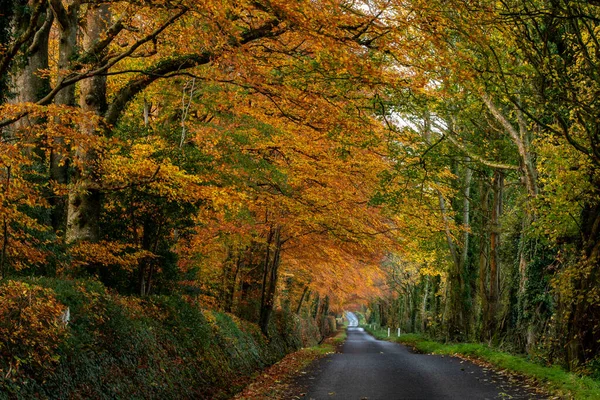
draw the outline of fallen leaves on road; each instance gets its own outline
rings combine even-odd
[[[266,369],[250,384],[241,392],[232,399],[237,400],[277,399],[282,399],[288,391],[289,384],[292,378],[300,374],[302,370],[306,367],[313,361],[330,353],[325,352],[312,348],[307,348],[294,353],[289,354],[277,363]]]

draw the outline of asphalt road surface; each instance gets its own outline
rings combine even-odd
[[[357,327],[359,322],[358,319],[354,313],[350,312],[346,312],[346,317],[348,320],[348,327]]]
[[[316,362],[298,379],[297,384],[305,393],[301,398],[308,399],[381,400],[412,399],[543,399],[546,398],[518,385],[511,383],[503,376],[469,362],[457,358],[412,353],[407,347],[394,343],[376,340],[358,327],[348,327],[348,337],[340,353],[332,354]],[[349,319],[354,325],[356,317],[352,315]]]

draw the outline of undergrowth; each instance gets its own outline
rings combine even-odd
[[[0,399],[55,399],[59,398],[82,399],[104,399],[227,398],[241,389],[255,372],[275,363],[290,352],[317,342],[318,332],[316,325],[290,314],[275,313],[267,339],[256,325],[224,313],[202,309],[194,298],[177,295],[140,298],[121,296],[111,292],[96,281],[68,281],[44,278],[0,282],[0,315],[3,325],[24,329],[0,329]],[[66,325],[62,317],[68,306],[70,317]],[[32,327],[36,327],[34,340],[26,336]],[[51,304],[53,308],[41,308],[40,304]],[[35,301],[38,296],[44,302]]]

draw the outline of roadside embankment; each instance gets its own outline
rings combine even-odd
[[[31,279],[0,282],[0,398],[21,399],[91,398],[98,399],[131,398],[147,399],[182,398],[227,398],[243,388],[255,373],[275,363],[289,353],[318,342],[319,330],[315,323],[290,314],[277,313],[272,320],[268,339],[256,325],[224,313],[202,309],[193,298],[177,295],[139,298],[115,294],[96,281],[70,281],[54,279]]]

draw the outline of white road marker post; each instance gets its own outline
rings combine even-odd
[[[388,326],[388,335],[386,336],[390,337],[390,329]]]
[[[400,336],[400,328],[398,328],[398,334],[397,334],[399,338]]]

